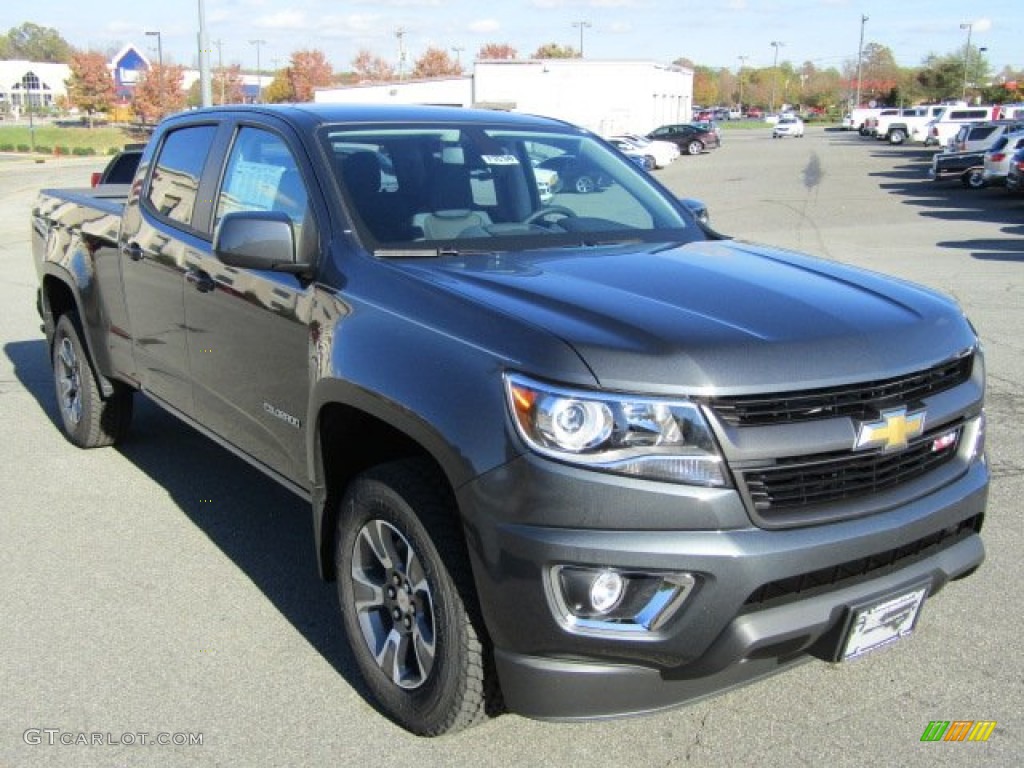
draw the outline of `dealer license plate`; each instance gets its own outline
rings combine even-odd
[[[927,592],[927,587],[923,586],[913,591],[886,599],[855,611],[852,618],[841,657],[844,660],[853,659],[890,644],[910,634],[915,627],[920,610]]]

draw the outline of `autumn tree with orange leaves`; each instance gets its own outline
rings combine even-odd
[[[387,82],[395,79],[395,68],[381,57],[373,55],[368,49],[361,49],[352,61],[352,67],[358,82],[374,83]]]
[[[446,51],[435,47],[429,47],[416,62],[411,77],[420,79],[462,75],[463,71],[461,64],[450,57]]]
[[[66,83],[69,103],[87,114],[89,127],[93,128],[93,117],[96,112],[106,111],[113,105],[116,95],[115,85],[105,57],[101,52],[77,52],[72,54],[69,64],[71,75]]]
[[[482,46],[477,54],[477,60],[512,60],[517,58],[517,50],[510,45],[506,44],[489,43]]]
[[[299,50],[292,54],[288,74],[293,100],[297,102],[312,102],[314,98],[314,88],[330,86],[333,82],[334,76],[333,70],[324,53],[319,50]]]
[[[183,110],[187,105],[187,94],[183,89],[184,67],[180,65],[160,65],[156,64],[143,74],[135,86],[133,101],[133,109],[143,123],[155,123],[167,115]]]

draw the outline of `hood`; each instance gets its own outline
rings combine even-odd
[[[736,241],[704,241],[687,244],[467,257],[429,262],[405,262],[403,267],[452,292],[525,323],[541,327],[574,348],[604,388],[628,391],[709,394],[793,390],[890,377],[927,367],[956,355],[976,342],[973,332],[953,301],[920,286],[800,254]],[[547,371],[526,371],[551,376]]]

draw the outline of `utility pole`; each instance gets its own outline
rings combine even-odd
[[[404,77],[404,70],[406,58],[406,54],[404,46],[404,36],[406,32],[403,27],[398,27],[395,31],[395,35],[398,41],[398,78],[400,82]]]
[[[861,16],[860,38],[858,50],[856,91],[855,102],[852,106],[859,107],[861,102],[862,76],[862,64],[863,46],[865,25],[869,18],[865,15]]]
[[[204,0],[198,0],[199,31],[198,36],[201,100],[202,106],[207,107],[212,106],[212,92],[210,70],[210,48],[208,34],[206,27],[204,4]]]
[[[258,88],[257,103],[262,103],[262,83],[260,59],[260,50],[261,46],[266,44],[266,41],[262,39],[256,39],[254,40],[249,40],[250,44],[255,45],[256,49],[257,75],[257,82]]]
[[[962,100],[966,102],[966,96],[968,77],[968,70],[970,54],[971,36],[973,28],[973,23],[963,23],[959,25],[962,30],[967,29],[967,39],[965,47],[963,84],[962,93]]]
[[[740,61],[739,78],[739,90],[738,105],[742,114],[743,104],[743,72],[746,62],[750,57],[743,55],[737,57]]]
[[[772,41],[770,44],[775,50],[773,62],[773,71],[771,95],[770,113],[775,114],[775,100],[778,76],[777,65],[779,48],[784,46],[786,43],[779,41]]]
[[[225,74],[223,66],[222,49],[222,40],[218,39],[212,42],[218,49],[218,68],[220,79],[220,91],[221,105],[226,103],[225,79]]]
[[[164,99],[164,67],[162,51],[162,37],[160,31],[146,31],[145,36],[155,36],[157,40],[158,55],[159,73],[158,93],[159,107],[161,115],[163,111]]]

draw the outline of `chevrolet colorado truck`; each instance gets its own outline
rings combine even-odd
[[[135,395],[142,394],[311,502],[315,559],[324,578],[337,581],[341,618],[355,661],[381,711],[415,734],[438,735],[471,725],[504,709],[541,719],[598,718],[659,710],[774,673],[811,657],[839,663],[906,637],[936,592],[979,567],[989,474],[984,454],[984,361],[978,337],[954,301],[929,289],[830,261],[723,237],[695,219],[689,207],[599,137],[560,121],[507,113],[419,106],[282,105],[214,108],[172,116],[157,127],[130,186],[42,191],[32,209],[32,248],[62,427],[71,443],[88,449],[126,439]],[[586,195],[569,186],[542,200],[533,169],[565,154],[598,168],[607,183]]]

